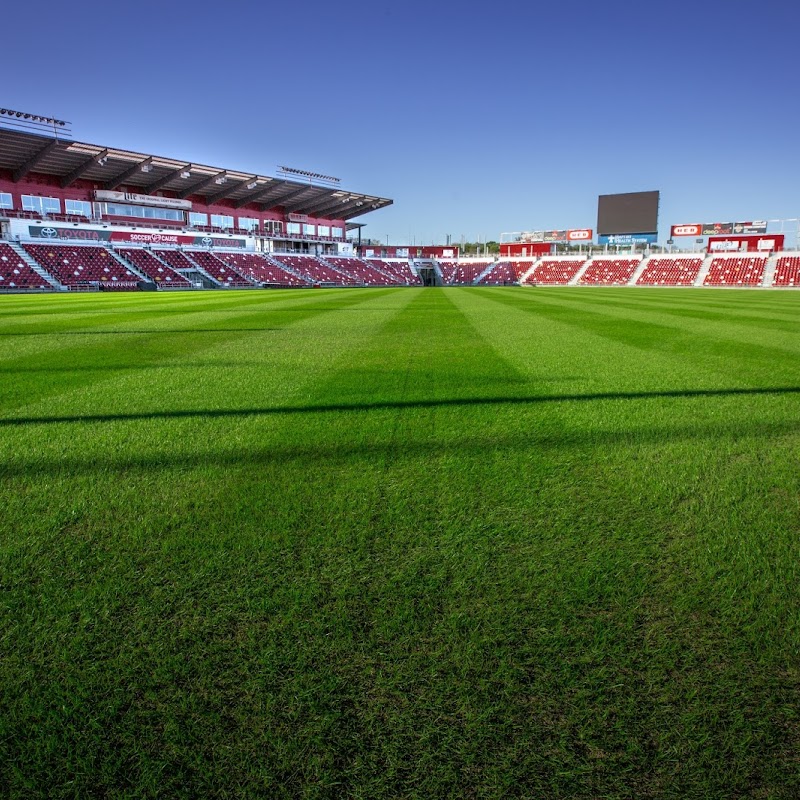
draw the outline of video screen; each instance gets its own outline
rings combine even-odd
[[[597,234],[601,235],[608,234],[620,234],[653,233],[657,232],[659,200],[660,191],[649,191],[598,196]]]

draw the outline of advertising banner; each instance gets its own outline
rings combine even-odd
[[[735,234],[755,235],[766,234],[767,230],[767,221],[748,221],[746,222],[738,222],[734,223],[733,230]]]
[[[726,251],[737,251],[740,249],[740,245],[738,241],[720,240],[722,241],[714,241],[709,243],[709,250],[713,252]]]
[[[598,243],[603,244],[618,245],[623,246],[644,243],[655,243],[658,237],[658,233],[648,233],[644,234],[624,234],[602,235],[598,235]]]
[[[181,246],[189,246],[201,248],[220,247],[246,249],[246,240],[242,238],[217,237],[212,235],[189,235],[178,233],[145,232],[71,227],[63,227],[55,225],[40,226],[30,225],[28,231],[30,238],[64,242],[65,241],[129,243]]]
[[[191,210],[192,206],[192,202],[184,199],[162,197],[123,192],[103,190],[95,190],[94,195],[96,201],[128,203],[151,206],[187,210]]]
[[[703,223],[701,235],[708,236],[732,234],[734,226],[732,222],[721,223],[717,222],[718,223]]]
[[[545,231],[543,235],[543,241],[550,243],[561,243],[567,241],[567,230],[553,230],[551,231]]]
[[[587,242],[591,241],[593,232],[592,229],[574,229],[567,231],[567,240],[571,242]]]
[[[671,228],[671,237],[690,236],[700,236],[702,231],[703,225],[700,223],[690,223],[688,224],[673,225]]]

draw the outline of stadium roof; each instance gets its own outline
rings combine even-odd
[[[390,199],[351,192],[340,189],[200,164],[158,156],[45,136],[40,134],[0,127],[0,169],[10,170],[15,183],[31,172],[57,176],[63,189],[80,179],[93,181],[107,190],[114,190],[123,184],[144,194],[166,191],[179,197],[202,196],[208,204],[228,201],[238,209],[253,204],[263,211],[281,207],[288,213],[305,214],[312,217],[347,220],[393,204]]]

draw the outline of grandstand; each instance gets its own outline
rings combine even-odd
[[[337,180],[309,174],[309,182],[264,175],[54,137],[41,131],[3,127],[0,121],[0,237],[4,241],[0,262],[0,291],[115,291],[196,289],[419,286],[425,283],[449,286],[643,286],[771,287],[792,288],[800,286],[800,256],[783,252],[783,235],[750,235],[753,231],[709,237],[707,252],[642,255],[621,250],[598,253],[589,240],[591,229],[547,232],[580,246],[580,255],[555,254],[549,239],[525,234],[499,258],[466,258],[453,246],[359,246],[347,238],[349,230],[362,227],[352,219],[392,204],[390,199],[339,189]],[[679,236],[703,226],[672,226]],[[720,254],[715,249],[749,251]]]

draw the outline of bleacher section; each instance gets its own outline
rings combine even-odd
[[[500,261],[495,264],[492,269],[481,277],[477,285],[504,285],[517,283],[519,276],[513,263],[505,261]]]
[[[204,271],[220,284],[229,288],[242,288],[251,287],[254,285],[235,269],[222,261],[213,254],[207,251],[191,251],[190,255],[193,260],[202,267]]]
[[[219,251],[216,257],[235,269],[242,275],[246,276],[258,283],[289,287],[308,286],[307,282],[297,276],[273,263],[263,256],[255,253],[247,253],[225,252]]]
[[[782,257],[778,259],[772,285],[774,286],[791,287],[795,286],[800,287],[800,257],[794,256],[789,257]]]
[[[386,261],[378,259],[367,259],[368,263],[386,273],[396,276],[400,283],[410,285],[421,285],[422,281],[412,270],[407,261]]]
[[[541,260],[523,283],[534,285],[542,284],[547,285],[565,285],[573,280],[585,263],[586,259],[561,259],[554,258]]]
[[[692,286],[696,281],[703,262],[703,257],[687,257],[683,258],[661,257],[652,257],[635,284],[641,286]]]
[[[193,288],[191,283],[169,266],[165,265],[149,251],[141,248],[121,248],[116,251],[120,256],[131,263],[136,269],[161,288]]]
[[[439,261],[442,274],[443,283],[450,285],[472,285],[478,277],[493,262],[488,261],[472,261],[468,262],[448,261]]]
[[[0,291],[12,289],[50,289],[51,287],[46,281],[27,264],[23,260],[11,246],[5,243],[0,243]]]
[[[627,284],[631,279],[636,269],[640,263],[641,259],[611,259],[603,258],[592,260],[578,282],[582,285],[594,285],[619,286]]]
[[[358,282],[354,278],[322,263],[314,256],[276,254],[273,259],[287,266],[296,273],[305,277],[310,283],[319,284],[323,283],[355,286]]]
[[[22,246],[41,267],[56,278],[60,283],[73,289],[84,288],[101,288],[105,290],[137,290],[141,278],[115,259],[105,248],[97,246],[74,246],[50,244],[45,245],[27,243]]]
[[[750,257],[744,256],[732,257],[714,257],[704,282],[704,286],[756,286],[762,284],[767,257]]]
[[[375,266],[359,259],[353,258],[326,256],[325,261],[341,271],[351,275],[363,284],[370,286],[380,286],[397,285],[401,282],[395,275],[381,271]]]

